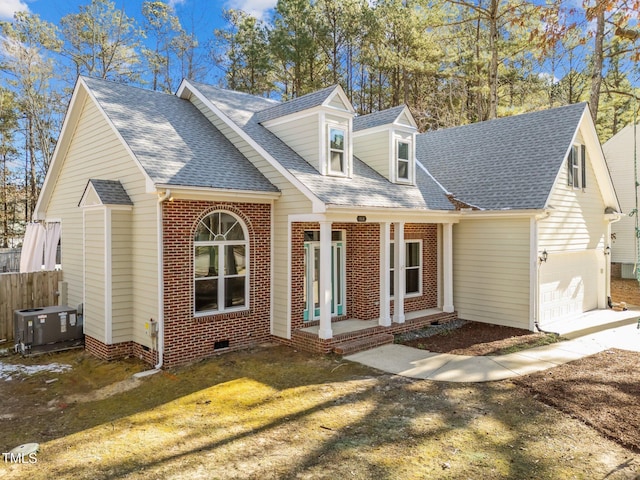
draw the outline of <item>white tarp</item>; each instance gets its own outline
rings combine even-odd
[[[57,247],[60,239],[61,227],[60,223],[56,222],[51,222],[46,224],[46,233],[44,247],[44,269],[48,271],[55,270]]]
[[[45,238],[46,234],[45,229],[40,223],[30,223],[26,225],[25,234],[23,242],[20,260],[20,273],[39,271],[42,269],[42,264]]]

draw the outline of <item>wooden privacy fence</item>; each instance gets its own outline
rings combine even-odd
[[[47,271],[45,272],[21,273],[6,273],[0,274],[0,340],[4,339],[13,340],[13,316],[15,310],[56,305],[58,304],[58,283],[63,277],[62,271]]]

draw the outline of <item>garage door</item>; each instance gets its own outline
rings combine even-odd
[[[542,325],[598,308],[598,286],[600,277],[604,275],[603,268],[599,265],[598,252],[602,256],[601,252],[593,251],[588,252],[549,254],[547,262],[540,265],[540,324]]]

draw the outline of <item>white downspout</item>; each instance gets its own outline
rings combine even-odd
[[[608,306],[611,298],[611,242],[612,244],[611,235],[611,225],[621,220],[623,216],[622,214],[610,214],[605,216],[607,222],[606,233],[606,237],[604,250],[605,258],[605,289],[606,303]]]
[[[163,195],[159,197],[157,205],[157,233],[158,273],[158,315],[156,339],[158,356],[158,362],[154,368],[158,369],[162,368],[163,364],[164,336],[164,291],[163,286],[164,282],[163,271],[163,225],[162,204],[171,197],[171,193],[170,189],[166,189]]]

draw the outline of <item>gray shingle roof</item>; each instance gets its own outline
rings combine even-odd
[[[516,209],[540,209],[544,207],[586,108],[585,102],[548,110],[504,118],[417,135],[417,158],[441,184],[459,200],[482,209],[493,210]]]
[[[156,92],[102,80],[83,77],[84,81],[97,101],[154,183],[164,185],[206,187],[222,189],[270,192],[278,191],[190,102],[173,95]]]
[[[293,99],[288,101],[276,104],[268,107],[264,110],[257,112],[256,118],[259,124],[274,119],[322,105],[338,87],[335,85]]]
[[[389,109],[365,115],[354,117],[353,122],[353,132],[383,125],[392,124],[398,117],[401,114],[405,107],[403,104]]]
[[[88,183],[92,185],[102,204],[107,205],[133,205],[133,203],[120,181],[94,179],[90,179]]]
[[[422,172],[418,172],[419,187],[393,184],[359,159],[354,156],[353,165],[353,179],[321,175],[316,169],[267,129],[259,123],[256,113],[272,105],[274,101],[195,82],[189,82],[205,97],[301,182],[309,188],[320,200],[329,205],[372,207],[404,208],[440,210],[452,210],[453,206],[447,199],[445,193],[434,180]]]

